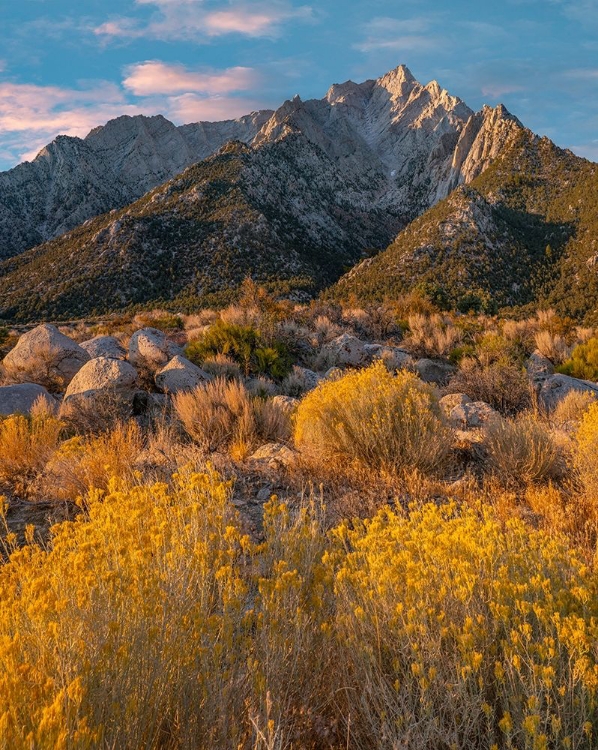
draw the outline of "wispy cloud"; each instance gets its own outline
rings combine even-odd
[[[527,89],[522,85],[514,83],[489,83],[481,85],[481,91],[482,95],[497,99],[508,94],[524,92]]]
[[[417,17],[409,19],[398,19],[386,17],[376,17],[365,25],[365,38],[353,46],[356,50],[367,53],[380,50],[412,51],[417,50],[428,50],[434,48],[437,44],[437,40],[430,32],[433,23],[429,17]]]
[[[187,93],[222,94],[238,91],[244,91],[255,87],[258,83],[259,78],[254,68],[244,67],[235,67],[220,71],[212,69],[191,70],[181,65],[165,63],[155,60],[140,63],[130,66],[127,70],[127,75],[123,82],[124,87],[137,96],[150,96],[158,94],[176,94]]]
[[[284,24],[291,21],[313,21],[315,17],[312,7],[304,5],[296,7],[286,0],[271,0],[263,2],[239,2],[228,5],[225,9],[203,0],[137,0],[137,4],[153,7],[155,11],[147,22],[131,16],[126,16],[110,19],[94,28],[94,34],[105,39],[116,38],[127,39],[146,38],[170,41],[175,40],[200,40],[232,34],[238,34],[250,37],[274,37],[279,35]]]

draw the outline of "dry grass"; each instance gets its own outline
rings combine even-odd
[[[430,316],[419,314],[415,314],[408,317],[409,333],[405,339],[405,344],[415,355],[426,357],[439,357],[446,356],[461,343],[464,334],[448,320],[437,314]]]
[[[40,397],[33,406],[30,418],[15,414],[0,421],[0,481],[9,484],[19,494],[28,494],[32,485],[42,472],[47,463],[58,448],[64,425],[55,415],[46,400]]]
[[[78,436],[64,442],[54,454],[48,465],[46,474],[49,490],[56,498],[74,500],[87,494],[91,488],[106,491],[111,481],[117,480],[130,487],[135,481],[135,463],[144,446],[143,435],[138,425],[132,421],[127,423],[118,423],[103,434],[86,438]]]
[[[592,392],[586,391],[570,391],[557,405],[550,415],[550,420],[559,426],[566,426],[581,420],[583,416],[592,404],[596,402],[596,397]]]
[[[546,425],[538,421],[533,414],[525,414],[516,419],[503,420],[492,423],[486,429],[487,462],[489,469],[505,483],[520,484],[540,483],[560,477],[563,471],[563,462],[561,454]]]
[[[5,361],[3,363],[3,379],[6,384],[35,383],[45,387],[49,392],[56,393],[62,391],[68,383],[62,374],[57,370],[56,365],[60,358],[61,350],[49,345],[39,346],[34,360],[30,360],[18,366]]]
[[[194,391],[177,394],[173,401],[175,410],[187,433],[205,451],[230,450],[238,458],[243,458],[261,443],[283,441],[288,439],[290,434],[289,418],[285,410],[270,401],[251,395],[240,381],[229,381],[219,378]]]
[[[561,364],[567,360],[571,353],[571,348],[567,343],[563,336],[558,334],[554,334],[547,330],[541,330],[535,334],[535,342],[536,348],[543,356],[547,358],[556,365]]]

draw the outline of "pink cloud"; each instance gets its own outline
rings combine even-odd
[[[160,61],[148,61],[128,67],[128,74],[122,84],[136,96],[149,96],[159,94],[174,94],[198,92],[214,95],[246,90],[255,86],[258,80],[258,76],[252,68],[240,67],[231,68],[221,71],[216,71],[212,69],[199,71],[190,70],[181,65],[167,64]]]
[[[289,0],[272,0],[268,2],[250,3],[238,3],[229,10],[208,10],[202,0],[137,0],[137,4],[157,7],[157,11],[145,25],[130,17],[123,17],[110,20],[96,27],[93,32],[98,36],[106,38],[124,38],[133,39],[143,37],[165,40],[184,39],[192,39],[197,40],[231,34],[241,34],[252,37],[276,36],[280,31],[281,24],[293,20],[313,21],[313,9],[309,6],[293,7]]]
[[[238,118],[249,113],[257,108],[255,101],[246,98],[234,97],[201,97],[191,93],[171,98],[169,102],[169,118],[176,122],[187,123],[201,121],[218,121]]]

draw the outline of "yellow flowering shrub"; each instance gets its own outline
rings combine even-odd
[[[118,480],[110,484],[106,495],[93,491],[87,498],[85,515],[54,527],[51,544],[43,548],[32,543],[15,552],[0,569],[0,750],[109,747],[122,749],[234,748],[240,750],[346,748],[566,748],[591,750],[598,731],[598,673],[595,644],[598,638],[597,576],[561,540],[533,530],[520,521],[501,522],[489,511],[481,514],[455,505],[414,507],[406,517],[385,509],[372,519],[325,530],[322,511],[314,502],[293,510],[274,498],[265,506],[263,535],[260,544],[245,537],[230,498],[230,485],[210,470],[200,474],[182,471],[171,484],[128,487]]]
[[[425,472],[437,472],[442,468],[451,446],[451,432],[443,423],[435,391],[410,372],[389,373],[382,362],[378,361],[367,369],[351,372],[336,380],[322,383],[302,400],[297,409],[295,427],[295,443],[311,458],[323,464],[343,464],[352,463],[360,467],[395,472],[407,469],[418,469]]]
[[[593,403],[584,413],[576,435],[575,463],[587,492],[598,496],[598,403]]]
[[[342,654],[338,661],[345,674],[339,682],[346,686],[357,745],[361,748],[372,733],[384,739],[376,747],[467,748],[590,748],[598,726],[597,701],[598,675],[595,646],[598,635],[598,605],[595,576],[562,541],[532,530],[520,521],[499,522],[489,511],[480,516],[468,509],[427,505],[404,518],[387,509],[368,522],[337,527],[335,561],[336,628]]]

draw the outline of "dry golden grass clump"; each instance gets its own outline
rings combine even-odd
[[[544,356],[555,364],[561,364],[567,360],[571,353],[571,348],[567,343],[564,337],[559,334],[554,334],[547,330],[542,330],[536,333],[535,338],[536,349]]]
[[[0,482],[10,483],[21,492],[27,493],[29,486],[42,472],[46,464],[58,449],[64,425],[55,415],[51,407],[44,398],[40,397],[33,406],[30,417],[15,415],[0,420]]]
[[[489,467],[501,480],[509,483],[524,484],[543,482],[560,477],[563,471],[563,458],[546,424],[541,423],[533,414],[524,414],[517,418],[498,420],[490,424],[486,429],[487,462]]]
[[[449,393],[466,393],[473,401],[484,401],[504,415],[512,415],[529,408],[532,404],[532,391],[526,374],[522,368],[515,365],[499,362],[484,366],[472,359],[466,359],[461,363],[461,367],[451,380],[445,391]]]
[[[322,465],[340,468],[353,464],[363,469],[383,470],[390,473],[416,469],[436,473],[444,468],[452,444],[452,433],[443,421],[434,390],[411,373],[401,372],[394,376],[388,372],[383,363],[377,362],[364,370],[352,372],[337,380],[322,383],[305,397],[297,409],[295,425],[295,440],[298,447],[313,461]]]
[[[417,355],[425,357],[439,357],[446,356],[462,342],[463,332],[449,321],[438,314],[430,316],[422,314],[413,314],[408,317],[409,332],[404,343]]]
[[[572,390],[559,402],[550,414],[551,421],[560,426],[564,426],[568,424],[580,421],[592,404],[596,402],[596,397],[592,392],[586,391],[578,391]]]
[[[574,458],[575,464],[586,492],[598,500],[598,402],[594,402],[584,413],[576,435],[576,448],[574,452]]]
[[[276,404],[269,400],[250,395],[244,384],[236,380],[228,381],[218,378],[206,385],[193,391],[178,394],[173,398],[174,407],[186,431],[195,442],[206,451],[230,450],[234,457],[243,458],[252,448],[256,448],[261,443],[285,441],[290,437],[290,426],[288,414]]]

